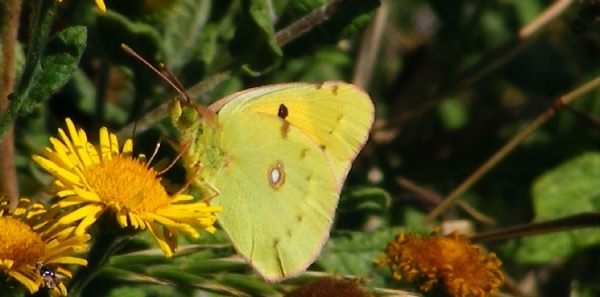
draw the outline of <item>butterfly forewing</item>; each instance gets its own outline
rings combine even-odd
[[[284,118],[292,125],[296,126],[322,149],[331,163],[335,174],[338,186],[342,186],[352,162],[366,141],[370,129],[373,122],[374,107],[368,95],[353,85],[340,82],[327,82],[322,84],[313,84],[295,83],[266,86],[247,90],[234,94],[215,103],[210,107],[216,110],[222,115],[245,113],[260,113],[279,116],[282,106],[287,112]]]

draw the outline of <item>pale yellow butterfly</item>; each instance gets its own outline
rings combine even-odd
[[[249,262],[259,274],[269,281],[277,281],[300,274],[316,259],[329,235],[342,186],[352,162],[366,141],[373,122],[374,108],[368,95],[353,85],[341,82],[326,82],[321,84],[293,83],[270,85],[242,91],[222,99],[207,108],[174,100],[171,110],[172,123],[179,131],[183,162],[195,186],[207,197],[213,197],[210,204],[223,206],[224,211],[217,214],[218,221],[239,254]]]

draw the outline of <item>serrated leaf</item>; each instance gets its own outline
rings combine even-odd
[[[236,24],[236,31],[234,36],[229,45],[230,54],[241,61],[243,69],[251,74],[256,75],[266,71],[275,65],[282,57],[282,52],[275,39],[275,32],[270,17],[268,0],[243,0],[241,18]]]
[[[546,220],[560,218],[571,215],[587,212],[597,211],[599,207],[600,197],[600,153],[588,153],[568,161],[538,178],[534,184],[532,192],[537,222]],[[515,261],[527,263],[545,263],[559,258],[568,256],[580,249],[600,243],[597,230],[589,229],[568,231],[525,238],[515,244],[514,257]]]
[[[78,64],[86,44],[87,36],[87,29],[82,26],[72,26],[60,32],[50,39],[45,49],[38,68],[34,75],[34,84],[29,94],[29,98],[22,106],[21,113],[28,113],[32,111],[37,104],[48,97],[66,84],[78,67]]]

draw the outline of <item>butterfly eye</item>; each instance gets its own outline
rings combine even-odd
[[[182,125],[190,127],[188,126],[190,126],[197,121],[198,117],[198,115],[196,111],[193,107],[185,106],[184,105],[181,116],[179,119],[179,121]]]

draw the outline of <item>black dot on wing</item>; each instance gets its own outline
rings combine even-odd
[[[286,232],[286,236],[287,234],[288,238],[291,238],[292,237],[292,233],[291,229],[287,229]]]
[[[279,241],[281,241],[277,238],[276,237],[273,241],[273,247],[277,247],[279,245]]]
[[[281,119],[286,119],[288,115],[288,111],[287,107],[283,104],[280,104],[279,106],[278,113],[278,117],[283,118]]]
[[[301,217],[303,216],[299,215],[296,217],[297,222],[301,222],[303,218]]]

